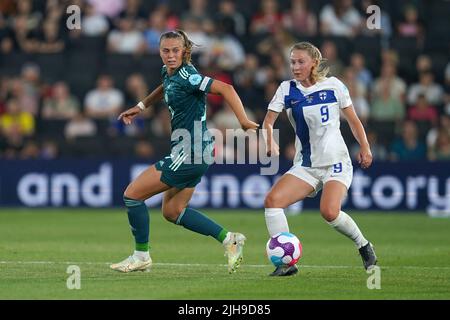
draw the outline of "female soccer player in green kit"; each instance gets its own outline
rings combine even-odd
[[[163,215],[167,220],[199,234],[211,236],[224,245],[225,253],[228,258],[228,272],[235,272],[242,260],[243,246],[246,239],[243,234],[230,232],[200,212],[187,206],[197,185],[212,162],[213,152],[213,140],[207,131],[206,122],[206,97],[208,93],[220,94],[231,107],[244,130],[256,130],[259,125],[249,120],[239,97],[232,86],[199,74],[191,62],[191,52],[193,43],[182,30],[163,33],[160,39],[160,55],[164,65],[161,72],[162,84],[135,106],[120,114],[119,119],[129,125],[137,115],[146,108],[163,99],[168,106],[171,116],[172,137],[171,142],[171,154],[147,169],[128,185],[124,193],[124,201],[128,211],[128,217],[136,245],[134,253],[123,261],[111,265],[112,269],[123,272],[127,272],[150,269],[152,262],[149,252],[149,215],[144,200],[164,191],[162,209]],[[175,138],[180,135],[184,136],[182,140]],[[199,138],[198,130],[202,133]]]

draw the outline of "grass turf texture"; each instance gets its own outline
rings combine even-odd
[[[363,269],[361,260],[353,243],[327,225],[317,212],[305,212],[297,216],[288,216],[291,230],[302,240],[304,252],[299,264],[300,272],[296,277],[276,278],[266,276],[273,270],[265,254],[265,247],[268,237],[262,211],[204,210],[208,215],[231,230],[243,232],[247,237],[243,264],[236,274],[228,274],[222,246],[214,239],[196,234],[165,221],[159,211],[151,209],[151,254],[154,263],[151,272],[120,273],[109,270],[109,263],[124,259],[134,248],[125,210],[39,209],[1,209],[0,214],[0,299],[215,299],[418,299],[450,299],[450,219],[431,219],[424,214],[386,213],[361,213],[349,212],[359,225],[368,239],[374,243],[381,268],[381,290],[369,290],[366,285],[369,274]],[[69,290],[66,286],[68,265],[79,265],[81,272],[81,290]]]

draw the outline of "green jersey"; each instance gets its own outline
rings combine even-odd
[[[203,150],[213,142],[206,125],[206,96],[210,89],[213,79],[199,74],[195,67],[190,64],[182,64],[172,75],[168,75],[166,66],[162,66],[162,72],[164,95],[164,99],[169,109],[171,116],[171,126],[172,130],[171,149],[173,150],[183,144],[184,153],[188,154],[186,147],[189,147],[190,152],[192,159],[197,159],[203,154]],[[188,136],[190,141],[183,140]]]

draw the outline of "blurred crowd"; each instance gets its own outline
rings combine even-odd
[[[401,161],[420,160],[450,160],[450,45],[449,30],[450,2],[442,0],[414,1],[335,0],[331,1],[285,0],[238,1],[232,0],[149,1],[137,0],[1,0],[0,5],[0,159],[52,159],[60,157],[117,156],[156,159],[168,153],[170,136],[170,115],[162,103],[144,112],[132,125],[126,127],[117,120],[118,114],[144,98],[160,81],[159,37],[163,32],[177,28],[183,29],[196,44],[193,57],[194,63],[201,73],[234,85],[252,119],[262,124],[268,104],[281,81],[291,78],[288,56],[290,46],[297,41],[310,41],[319,47],[330,68],[330,74],[342,80],[349,89],[355,109],[366,129],[375,160]],[[208,95],[208,127],[222,130],[240,127],[233,113],[220,96]],[[281,156],[291,160],[294,155],[294,135],[287,117],[282,113],[276,125],[280,130]],[[371,5],[381,6],[380,29],[368,29],[366,9]],[[68,5],[77,5],[81,10],[81,28],[72,30],[67,27]],[[344,119],[340,127],[353,156],[357,153],[357,145]],[[63,64],[52,73],[46,72],[66,57],[72,65]],[[23,57],[19,70],[10,71],[18,56]],[[106,61],[112,61],[112,68],[95,68]],[[226,157],[225,149],[218,145],[218,156]],[[127,70],[130,61],[139,67]],[[93,82],[86,81],[88,74],[94,78]],[[90,53],[100,60],[88,58]]]

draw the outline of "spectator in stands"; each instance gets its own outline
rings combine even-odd
[[[233,36],[225,33],[222,25],[217,25],[215,31],[212,36],[210,44],[206,51],[200,56],[200,63],[203,67],[211,65],[213,63],[217,65],[221,69],[229,72],[233,71],[244,63],[245,59],[245,52],[241,43]]]
[[[439,121],[437,125],[436,125],[428,131],[426,138],[427,149],[430,151],[434,146],[436,143],[438,134],[440,130],[446,130],[449,135],[450,135],[450,115],[444,114],[443,114],[439,117]]]
[[[106,1],[102,0],[87,0],[88,3],[93,7],[95,12],[99,14],[103,15],[111,19],[115,18],[116,17],[122,12],[125,7],[125,4],[126,0],[110,0]]]
[[[64,131],[64,135],[67,140],[73,140],[79,137],[94,137],[97,133],[97,128],[96,124],[92,119],[88,118],[81,112],[78,112],[65,126]]]
[[[387,65],[389,64],[395,67],[396,69],[399,64],[399,58],[398,53],[396,50],[392,49],[386,49],[381,51],[381,66]]]
[[[17,134],[24,137],[33,136],[35,129],[35,121],[34,116],[30,113],[26,111],[22,110],[21,106],[18,101],[14,99],[10,99],[6,104],[7,108],[5,113],[0,116],[0,130],[6,137],[15,135]]]
[[[336,45],[333,41],[327,40],[322,43],[320,50],[322,53],[323,58],[327,60],[327,64],[329,68],[329,76],[333,76],[338,77],[342,74],[344,67],[344,65],[340,58],[338,54],[338,51]]]
[[[95,11],[95,8],[89,4],[85,4],[85,11],[83,17],[81,21],[81,31],[83,35],[95,37],[96,36],[103,36],[108,32],[109,28],[109,23],[106,17],[100,13]]]
[[[360,14],[352,5],[352,0],[333,0],[332,4],[326,4],[322,9],[320,13],[320,27],[322,35],[353,37],[359,34],[361,29],[362,21]]]
[[[46,139],[42,142],[40,152],[40,158],[43,159],[48,160],[57,158],[59,154],[59,148],[56,142],[55,141]]]
[[[211,60],[209,65],[205,66],[205,74],[212,78],[219,80],[228,84],[233,84],[233,80],[230,72],[225,72],[223,69],[219,68],[215,60]],[[223,107],[224,98],[220,95],[215,95],[211,94],[207,96],[207,102],[208,106],[207,111],[207,117],[211,117],[212,115]]]
[[[405,82],[397,76],[395,66],[389,63],[383,65],[381,71],[381,76],[375,80],[373,88],[372,97],[371,118],[378,121],[400,121],[404,119],[405,115],[405,108],[404,101],[406,86]]]
[[[418,122],[428,122],[430,126],[437,124],[439,115],[437,110],[435,106],[431,105],[428,101],[424,93],[420,93],[417,99],[415,104],[409,108],[408,113],[408,119]]]
[[[6,20],[3,16],[1,12],[0,13],[0,53],[7,54],[12,52],[14,47],[14,44],[12,38],[11,32],[6,22]]]
[[[166,26],[165,15],[160,11],[153,11],[148,18],[148,28],[145,30],[144,35],[146,43],[147,50],[151,53],[159,53],[159,41],[161,34],[167,31]]]
[[[450,135],[449,130],[447,130],[443,128],[441,128],[438,133],[435,144],[433,146],[428,154],[428,159],[432,161],[449,161],[450,159]]]
[[[271,55],[274,50],[277,50],[281,54],[285,56],[289,56],[290,49],[296,40],[288,31],[283,28],[284,27],[278,26],[280,27],[276,27],[272,34],[263,38],[257,45],[257,52],[261,55],[267,56]]]
[[[224,26],[225,32],[232,35],[236,37],[241,37],[245,36],[246,32],[246,20],[244,16],[237,10],[236,5],[236,0],[221,0],[219,4],[219,12],[217,16],[217,21]]]
[[[203,23],[206,25],[211,25],[210,29],[211,29],[209,33],[205,32],[205,29],[201,23],[202,22],[198,19],[188,17],[183,20],[182,24],[182,28],[188,35],[192,41],[196,44],[195,49],[193,52],[194,55],[204,54],[204,53],[209,51],[212,43],[212,38],[215,28],[214,24],[211,20],[207,20]]]
[[[317,35],[317,18],[315,14],[308,7],[308,2],[305,0],[291,0],[291,7],[283,14],[282,21],[283,26],[288,30],[296,35],[301,36],[309,36],[309,37]]]
[[[423,42],[424,32],[423,27],[419,20],[419,15],[416,7],[409,5],[405,7],[403,14],[404,16],[403,18],[404,20],[397,24],[397,31],[400,36],[405,37],[413,37],[417,38],[419,42]]]
[[[4,0],[0,1],[0,13],[5,15],[6,16],[14,14],[16,11],[16,0]]]
[[[146,46],[145,39],[142,33],[135,28],[132,19],[124,18],[119,20],[119,29],[111,31],[108,36],[107,41],[108,50],[113,53],[128,54],[141,54],[145,52]]]
[[[411,85],[408,91],[408,103],[412,105],[416,104],[420,94],[424,94],[426,98],[429,103],[435,106],[440,106],[443,102],[443,96],[444,92],[442,86],[434,82],[434,74],[430,71],[421,73],[419,77],[419,82]]]
[[[145,28],[146,22],[145,22],[147,14],[145,12],[142,7],[142,3],[141,0],[127,0],[125,8],[122,11],[119,16],[119,21],[125,18],[134,21],[135,25],[138,30],[143,31]],[[118,27],[118,25],[116,22],[116,27]]]
[[[34,116],[38,116],[38,110],[39,96],[30,91],[26,89],[26,84],[19,78],[15,78],[10,83],[10,94],[13,99],[17,101],[23,110],[30,113]]]
[[[42,19],[42,13],[36,10],[34,10],[33,5],[33,1],[29,0],[22,0],[16,2],[17,4],[17,9],[16,16],[25,18],[27,27],[30,30],[37,29]]]
[[[102,75],[97,79],[97,88],[88,92],[85,99],[85,108],[88,117],[91,117],[97,119],[115,119],[118,115],[124,104],[124,97],[121,91],[113,87],[113,81],[111,77],[107,75]]]
[[[181,17],[182,22],[186,19],[194,19],[198,20],[200,24],[203,24],[205,21],[209,19],[208,6],[208,2],[205,0],[189,0],[189,7],[188,11],[184,12]]]
[[[10,79],[1,75],[0,76],[0,115],[6,111],[6,102],[10,94],[9,89],[10,84]]]
[[[445,87],[444,102],[445,104],[444,108],[444,112],[448,115],[450,115],[450,63],[449,61],[446,67],[444,76],[445,78]]]
[[[416,60],[416,64],[417,78],[419,78],[419,75],[425,72],[429,72],[432,71],[432,62],[430,56],[426,54],[422,54],[418,56]]]
[[[391,147],[391,152],[390,157],[392,161],[405,161],[426,160],[426,149],[425,144],[420,141],[418,137],[417,126],[413,121],[408,120],[403,123],[401,137],[397,138],[393,143]]]
[[[39,159],[40,155],[40,150],[39,146],[36,141],[30,140],[26,142],[25,143],[22,149],[20,150],[19,159],[26,160]]]
[[[180,18],[177,13],[174,12],[169,5],[169,1],[160,1],[154,11],[158,11],[162,13],[160,14],[166,17],[165,22],[166,20],[166,29],[169,30],[174,30],[179,28],[180,24]]]
[[[263,87],[267,79],[266,72],[264,71],[264,67],[260,66],[260,64],[258,56],[252,53],[248,53],[245,58],[244,64],[242,68],[238,68],[233,74],[235,83],[238,86],[249,86],[247,85],[253,86],[259,88]]]
[[[372,86],[373,81],[373,77],[371,71],[366,67],[365,63],[365,59],[363,55],[360,53],[356,52],[351,55],[350,60],[350,65],[356,73],[356,78],[358,82],[362,84],[365,88],[367,90],[369,90]]]
[[[250,25],[250,33],[253,35],[258,35],[272,33],[279,27],[282,25],[282,15],[279,10],[278,2],[274,0],[262,0],[260,10],[252,17]]]
[[[57,0],[49,0],[46,2],[45,13],[45,19],[46,21],[50,21],[56,23],[58,26],[61,22],[62,15],[66,15],[66,9],[67,7],[61,1]],[[72,2],[71,0],[71,4],[76,4]]]
[[[113,126],[110,128],[108,133],[111,135],[123,135],[135,137],[144,135],[145,125],[145,119],[151,117],[154,111],[153,108],[148,108],[139,114],[130,125],[125,125],[122,121],[118,120],[114,121]],[[136,73],[129,76],[126,81],[125,95],[126,99],[126,105],[135,105],[137,101],[142,101],[148,94],[148,88],[142,75],[137,73]]]
[[[146,139],[142,139],[142,140],[137,141],[134,147],[134,151],[136,158],[141,159],[151,159],[155,157],[155,152],[154,148],[151,143],[149,143]]]
[[[166,138],[171,136],[171,121],[170,123],[171,116],[169,111],[168,108],[161,108],[156,114],[151,121],[150,129],[153,136],[157,137],[158,138]]]
[[[44,100],[42,112],[42,118],[50,120],[51,119],[62,120],[69,119],[73,117],[78,113],[80,108],[78,100],[75,96],[71,95],[70,91],[66,83],[61,80],[53,85],[51,92],[51,95]]]
[[[126,105],[135,105],[137,101],[142,101],[147,95],[149,90],[145,80],[142,74],[138,73],[132,73],[126,80],[125,89]],[[141,114],[150,114],[152,108],[148,108],[149,113],[144,112]]]
[[[214,127],[222,131],[226,129],[241,129],[241,126],[233,111],[227,103],[224,103],[224,107],[216,113],[214,115],[212,118],[213,127]],[[251,110],[246,109],[247,116],[251,121],[255,121],[255,117]],[[241,132],[245,133],[244,131]]]
[[[273,69],[274,69],[276,78],[279,82],[281,82],[285,80],[290,78],[291,74],[290,67],[290,65],[288,61],[286,61],[285,57],[289,55],[287,55],[283,54],[280,50],[274,49],[271,51],[270,58],[270,64]]]
[[[370,145],[373,159],[375,161],[383,161],[387,160],[388,154],[388,153],[384,145],[379,143],[378,140],[378,136],[376,131],[374,130],[369,129],[367,132],[367,139]],[[360,148],[359,144],[353,144],[351,148],[351,151],[352,159],[357,160],[357,156],[360,149]]]
[[[349,91],[353,104],[355,111],[363,124],[366,125],[369,117],[370,109],[368,102],[366,98],[367,93],[366,89],[362,83],[358,82],[356,73],[354,69],[350,67],[345,69],[343,76],[343,82],[347,87]]]
[[[57,22],[50,20],[46,20],[42,27],[42,34],[38,37],[36,47],[36,52],[45,54],[48,53],[58,53],[63,52],[64,48],[65,48],[65,44],[62,38],[59,33],[59,27]]]
[[[13,51],[20,51],[28,53],[31,53],[35,51],[36,45],[35,33],[28,27],[27,20],[26,16],[16,16],[13,21],[13,31],[12,35]]]

